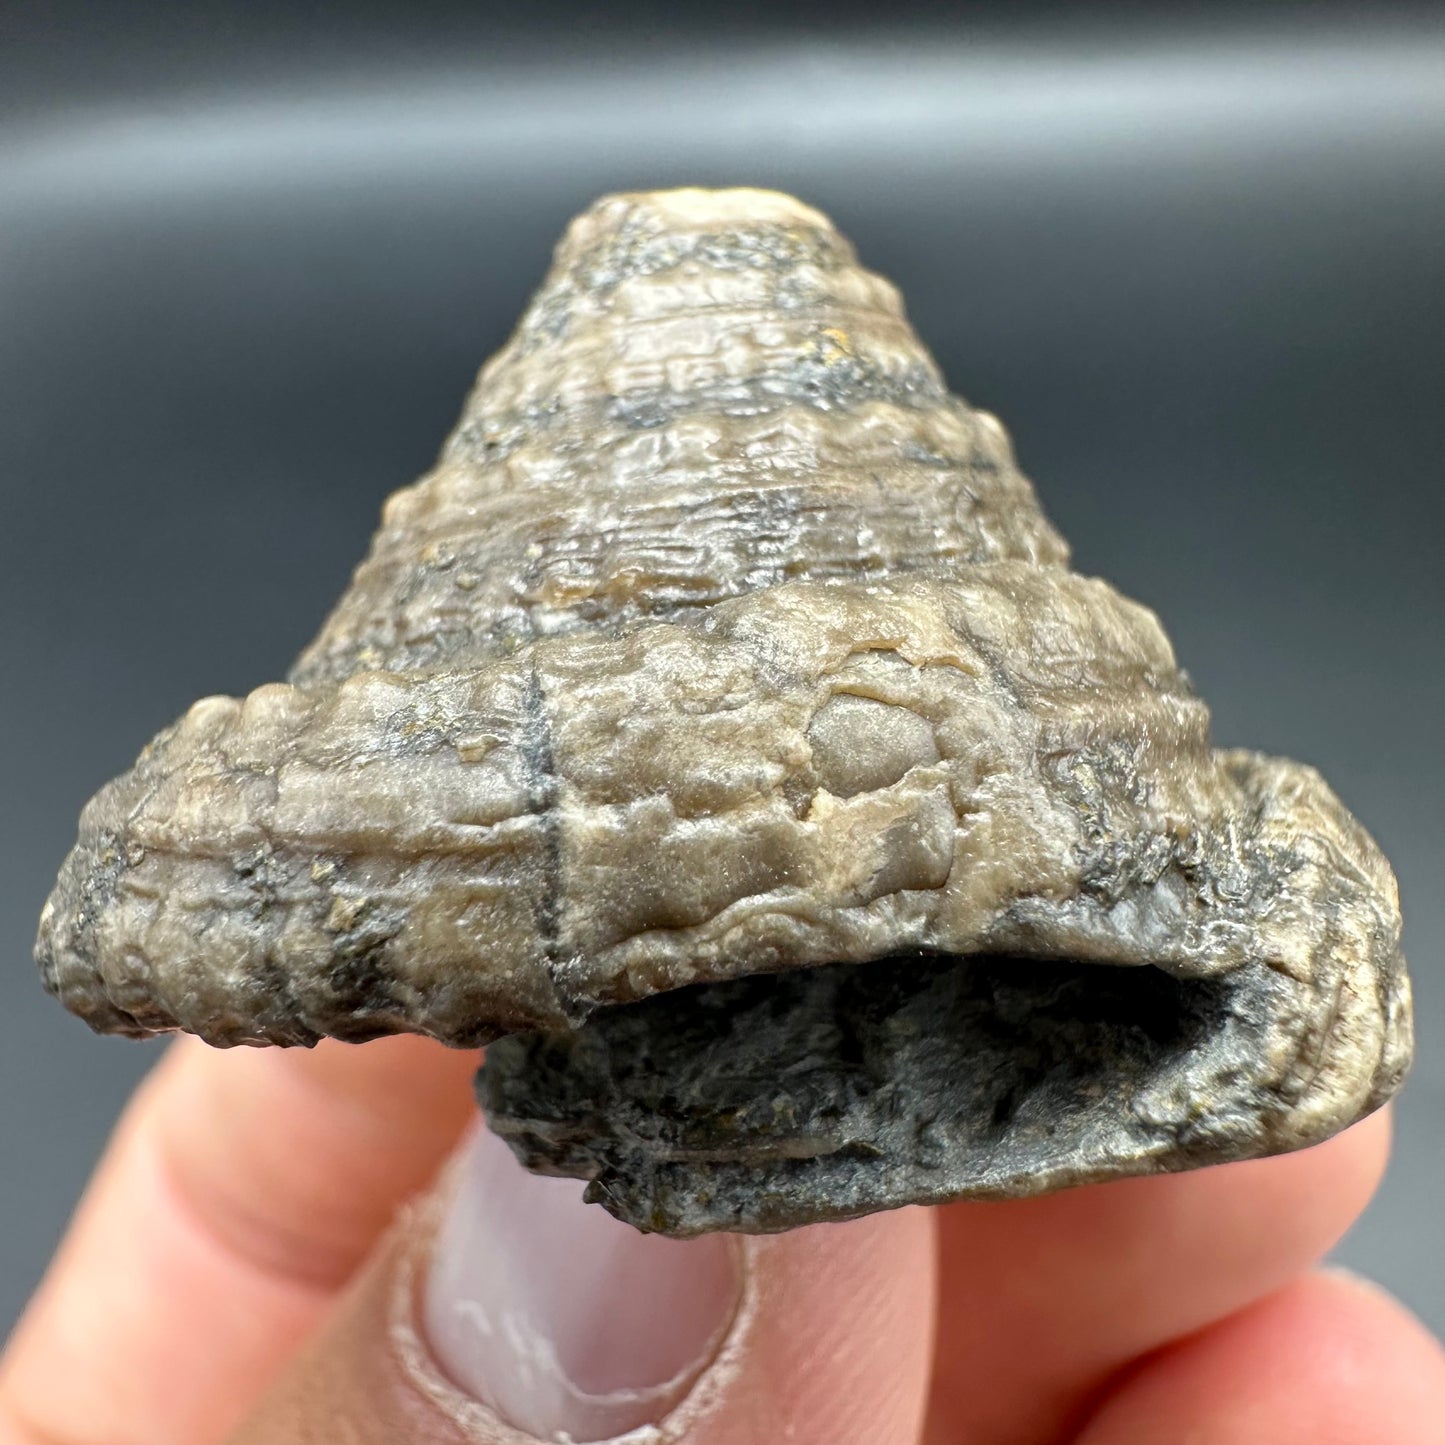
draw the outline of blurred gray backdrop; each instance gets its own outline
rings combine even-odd
[[[13,1319],[39,1274],[111,1121],[156,1047],[93,1038],[40,992],[29,957],[35,919],[85,798],[199,694],[244,691],[283,672],[360,559],[383,496],[427,467],[481,360],[504,339],[566,218],[602,190],[679,183],[756,183],[794,190],[832,213],[870,265],[895,279],[956,390],[1001,415],[1078,563],[1157,609],[1215,715],[1218,741],[1289,753],[1318,765],[1382,843],[1400,873],[1418,1001],[1420,1063],[1400,1105],[1397,1159],[1381,1196],[1339,1252],[1445,1330],[1445,910],[1442,906],[1445,487],[1445,27],[1423,7],[1152,7],[1145,18],[1082,6],[880,7],[726,6],[243,5],[11,4],[0,11],[0,1229],[0,1324]]]

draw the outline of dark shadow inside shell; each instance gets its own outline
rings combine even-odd
[[[765,1231],[790,1227],[800,1218],[844,1218],[897,1203],[1024,1194],[1138,1169],[1139,1157],[1157,1154],[1160,1168],[1181,1169],[1204,1153],[1212,1160],[1258,1151],[1262,1112],[1250,1059],[1279,981],[1261,966],[1189,981],[1152,967],[1120,967],[981,955],[899,957],[700,985],[599,1012],[575,1033],[515,1035],[492,1045],[477,1085],[489,1121],[531,1169],[590,1180],[589,1197],[637,1227],[687,1235],[715,1229]]]

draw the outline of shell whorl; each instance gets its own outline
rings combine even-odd
[[[1074,572],[995,420],[950,396],[888,283],[864,270],[824,216],[783,195],[735,189],[608,197],[574,221],[518,330],[483,371],[434,472],[390,500],[370,554],[288,682],[198,703],[92,800],[42,918],[36,952],[46,986],[98,1030],[140,1035],[182,1027],[215,1043],[302,1043],[410,1031],[489,1049],[481,1088],[490,1124],[536,1167],[593,1179],[608,1207],[648,1229],[775,1228],[915,1201],[1006,1194],[1291,1149],[1322,1139],[1388,1098],[1409,1066],[1412,1034],[1394,877],[1375,844],[1311,768],[1211,747],[1207,717],[1152,613]]]
[[[434,472],[389,500],[381,528],[349,591],[291,674],[302,685],[369,670],[467,666],[547,635],[677,614],[792,580],[887,577],[1007,560],[1063,565],[1068,553],[1015,464],[1002,426],[948,394],[935,363],[906,322],[897,289],[858,264],[852,247],[820,213],[782,194],[754,190],[688,191],[606,197],[576,219],[559,245],[552,268],[508,344],[487,363]]]

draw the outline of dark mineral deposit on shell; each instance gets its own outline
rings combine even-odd
[[[199,702],[90,803],[41,923],[37,953],[46,986],[97,1030],[141,1036],[181,1028],[218,1045],[358,1040],[402,1030],[489,1049],[477,1088],[490,1124],[532,1169],[587,1179],[590,1198],[645,1230],[772,1230],[914,1202],[1005,1196],[1291,1150],[1320,1141],[1383,1103],[1406,1073],[1412,1036],[1395,880],[1372,840],[1308,766],[1210,746],[1208,721],[1152,612],[1075,573],[997,421],[950,395],[888,282],[860,267],[850,246],[817,211],[773,192],[686,190],[604,198],[573,223],[516,334],[486,366],[433,472],[389,501],[368,558],[287,682]]]

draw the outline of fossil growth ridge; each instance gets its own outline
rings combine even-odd
[[[775,192],[690,190],[606,197],[573,222],[515,335],[486,366],[433,472],[389,500],[368,558],[286,683],[199,702],[90,803],[42,919],[36,951],[46,986],[97,1030],[141,1036],[181,1028],[212,1042],[296,1045],[414,1030],[455,1045],[490,1044],[477,1088],[490,1123],[531,1168],[586,1178],[590,1196],[638,1227],[683,1235],[714,1229],[771,1230],[913,1202],[1011,1195],[1294,1149],[1323,1139],[1388,1099],[1408,1067],[1412,1033],[1394,878],[1380,851],[1311,768],[1210,745],[1207,719],[1152,612],[1075,573],[997,421],[950,395],[888,282],[865,270],[824,215]]]

